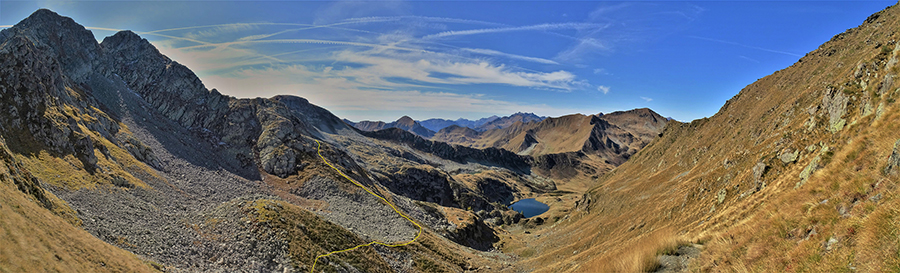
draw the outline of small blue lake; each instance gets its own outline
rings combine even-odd
[[[508,206],[515,211],[521,212],[524,217],[528,218],[539,215],[549,210],[549,206],[545,204],[535,200],[533,197],[528,199],[524,199],[512,204],[513,205]]]

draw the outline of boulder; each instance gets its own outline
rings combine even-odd
[[[765,174],[768,169],[768,167],[765,163],[761,162],[759,162],[753,167],[752,172],[753,170],[754,183],[755,189],[758,191],[765,187],[766,185],[764,180],[762,180],[763,175]]]
[[[788,152],[791,150],[786,150],[786,151],[782,153],[779,157],[780,160],[785,164],[787,164],[795,162],[798,158],[799,154],[799,150],[796,150],[792,152]]]

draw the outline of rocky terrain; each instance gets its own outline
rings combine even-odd
[[[342,236],[338,230],[309,238],[285,235],[295,230],[260,220],[255,206],[262,202],[278,204],[284,213],[315,211],[307,221],[327,223],[357,241],[379,240],[389,242],[409,240],[416,230],[376,198],[353,188],[351,183],[324,169],[316,154],[315,138],[332,144],[338,136],[358,142],[368,141],[338,118],[298,97],[282,97],[267,99],[235,99],[207,89],[189,69],[160,54],[149,42],[126,30],[96,43],[91,33],[73,21],[47,10],[41,10],[0,34],[2,104],[7,108],[0,128],[11,152],[5,163],[18,164],[34,176],[16,184],[46,208],[72,221],[99,239],[139,255],[167,271],[303,271],[314,256],[336,249],[328,238]],[[471,218],[483,227],[474,231],[450,223],[433,203],[416,203],[400,194],[392,197],[394,203],[446,239],[433,242],[429,249],[460,247],[451,239],[485,250],[492,249],[490,236],[494,231],[473,214]],[[452,268],[468,265],[464,263],[448,263],[445,256],[381,250],[381,254],[369,251],[330,259],[321,267],[340,270],[414,270],[415,266],[403,259],[428,261]],[[382,181],[370,179],[365,163],[337,143],[328,145],[322,153],[357,180],[388,193],[393,181],[402,181],[402,174],[423,168],[423,162],[407,162],[407,170]],[[459,207],[459,200],[475,200],[478,210],[499,210],[476,192],[459,188],[467,197],[452,196],[442,203]],[[436,172],[438,183],[447,183],[448,176]],[[381,263],[368,264],[362,261],[373,259]],[[423,198],[409,192],[410,198]]]
[[[4,143],[3,163],[10,168],[2,179],[6,196],[13,187],[29,199],[29,212],[40,207],[44,216],[69,223],[65,230],[86,230],[77,239],[92,249],[73,253],[50,249],[27,250],[35,257],[55,256],[58,261],[104,260],[97,266],[76,266],[60,271],[130,271],[123,268],[186,272],[288,272],[309,270],[315,256],[376,240],[391,243],[411,240],[418,230],[378,198],[367,193],[329,168],[319,154],[349,177],[374,190],[426,228],[419,240],[404,248],[373,247],[324,258],[315,269],[342,272],[488,271],[509,266],[516,256],[496,252],[506,225],[516,225],[523,217],[506,206],[519,198],[555,192],[558,184],[543,174],[552,174],[554,167],[540,164],[539,159],[496,148],[478,149],[425,140],[433,133],[406,116],[394,124],[399,128],[368,132],[352,127],[341,119],[299,97],[277,96],[272,98],[238,99],[208,89],[188,68],[161,54],[151,43],[131,31],[121,31],[97,44],[90,31],[68,18],[43,8],[0,34],[0,105],[9,110],[0,114],[0,138]],[[5,226],[4,242],[26,242],[33,239],[20,232],[29,216],[18,211],[17,226]],[[1,270],[30,269],[29,260],[4,254],[0,262]],[[1,199],[3,208],[21,208],[22,198]],[[68,240],[51,228],[43,241]]]

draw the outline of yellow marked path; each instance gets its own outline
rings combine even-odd
[[[375,193],[360,183],[351,178],[327,161],[325,157],[321,155],[321,144],[317,139],[316,141],[318,146],[317,151],[318,156],[322,159],[324,163],[333,169],[339,174],[357,186],[363,189],[370,194],[380,199],[389,205],[394,211],[417,227],[418,227],[418,231],[413,239],[407,242],[395,244],[390,244],[374,241],[356,246],[351,248],[340,250],[330,252],[326,254],[318,255],[315,259],[310,272],[313,273],[318,260],[321,258],[327,257],[334,254],[351,251],[359,248],[376,244],[388,247],[396,247],[405,246],[411,244],[417,240],[421,234],[423,230],[422,226],[414,221],[408,216],[395,207],[392,203],[383,197]]]

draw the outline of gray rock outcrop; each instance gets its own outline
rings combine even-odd
[[[842,118],[847,113],[847,107],[850,97],[844,94],[843,90],[838,90],[837,88],[829,86],[827,89],[822,101],[822,105],[828,116],[828,130],[831,132],[837,132],[843,129],[846,124],[846,120]]]
[[[900,170],[900,139],[895,144],[892,152],[889,158],[886,166],[883,172],[888,175],[893,175],[897,174],[898,170]]]
[[[766,185],[765,181],[762,178],[768,170],[768,166],[764,163],[762,162],[758,162],[752,169],[753,173],[754,185],[756,191],[758,191],[765,187]]]

